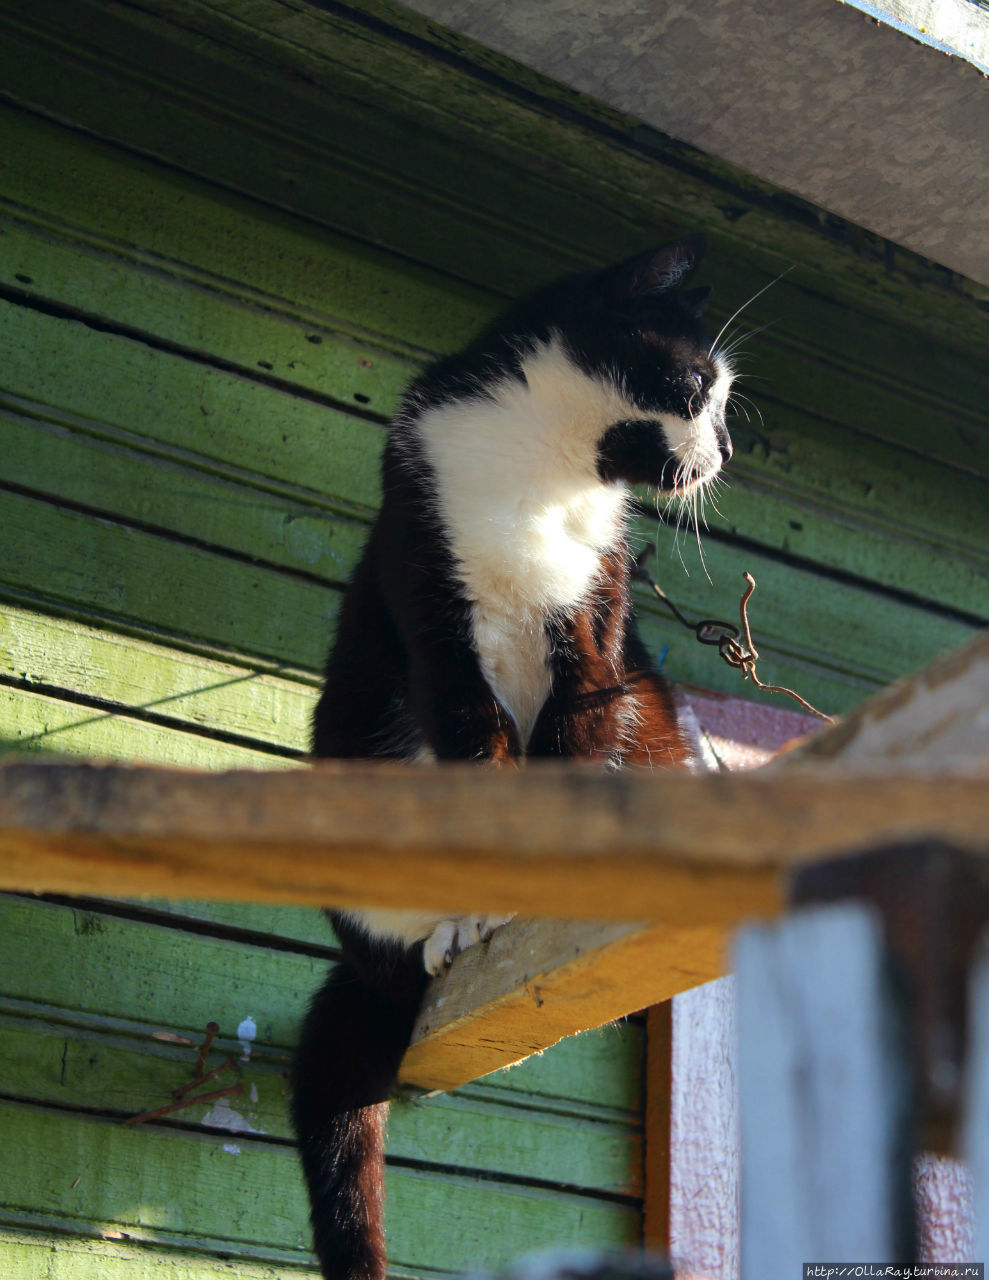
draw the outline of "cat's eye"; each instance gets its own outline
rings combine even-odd
[[[692,371],[689,375],[689,380],[698,391],[705,390],[710,380],[706,375],[698,371]]]

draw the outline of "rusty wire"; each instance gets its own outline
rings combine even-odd
[[[660,600],[669,608],[678,622],[694,634],[699,643],[717,648],[723,660],[764,691],[783,694],[795,700],[809,713],[830,724],[836,723],[832,717],[822,712],[789,687],[764,683],[755,672],[759,656],[752,639],[747,613],[748,602],[756,588],[755,578],[747,570],[743,575],[747,584],[739,603],[740,627],[722,620],[706,619],[691,623],[658,584],[644,564],[654,548],[647,545],[633,560],[631,577],[649,586]]]

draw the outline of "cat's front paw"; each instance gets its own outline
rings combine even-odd
[[[474,914],[468,916],[442,921],[424,943],[423,956],[424,967],[431,976],[436,976],[448,967],[456,955],[477,943],[488,941],[495,929],[511,920],[512,915],[494,915]]]
[[[495,930],[514,919],[516,912],[500,915],[483,915],[471,917],[476,923],[479,942],[488,942]]]
[[[425,941],[423,951],[423,961],[426,972],[435,977],[450,965],[454,956],[463,948],[459,941],[459,928],[457,920],[447,920],[441,922]]]

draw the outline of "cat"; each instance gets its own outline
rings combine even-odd
[[[707,486],[732,453],[725,417],[733,372],[702,332],[700,316],[710,290],[681,287],[705,250],[702,238],[694,235],[609,268],[564,280],[515,305],[460,353],[438,361],[411,384],[394,418],[383,456],[382,507],[344,598],[313,726],[314,756],[473,761],[514,768],[524,757],[581,757],[607,766],[684,767],[691,756],[666,682],[652,667],[631,615],[626,529],[632,485],[641,484],[686,498]],[[386,1107],[428,978],[466,946],[486,938],[503,919],[478,915],[452,920],[420,913],[330,913],[344,955],[310,1005],[293,1070],[293,1117],[312,1206],[315,1250],[327,1280],[384,1280],[386,1265],[382,1217],[383,1127]]]

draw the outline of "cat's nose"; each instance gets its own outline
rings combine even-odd
[[[717,442],[723,465],[731,459],[733,453],[733,448],[727,428],[724,424],[717,424],[715,429]]]

